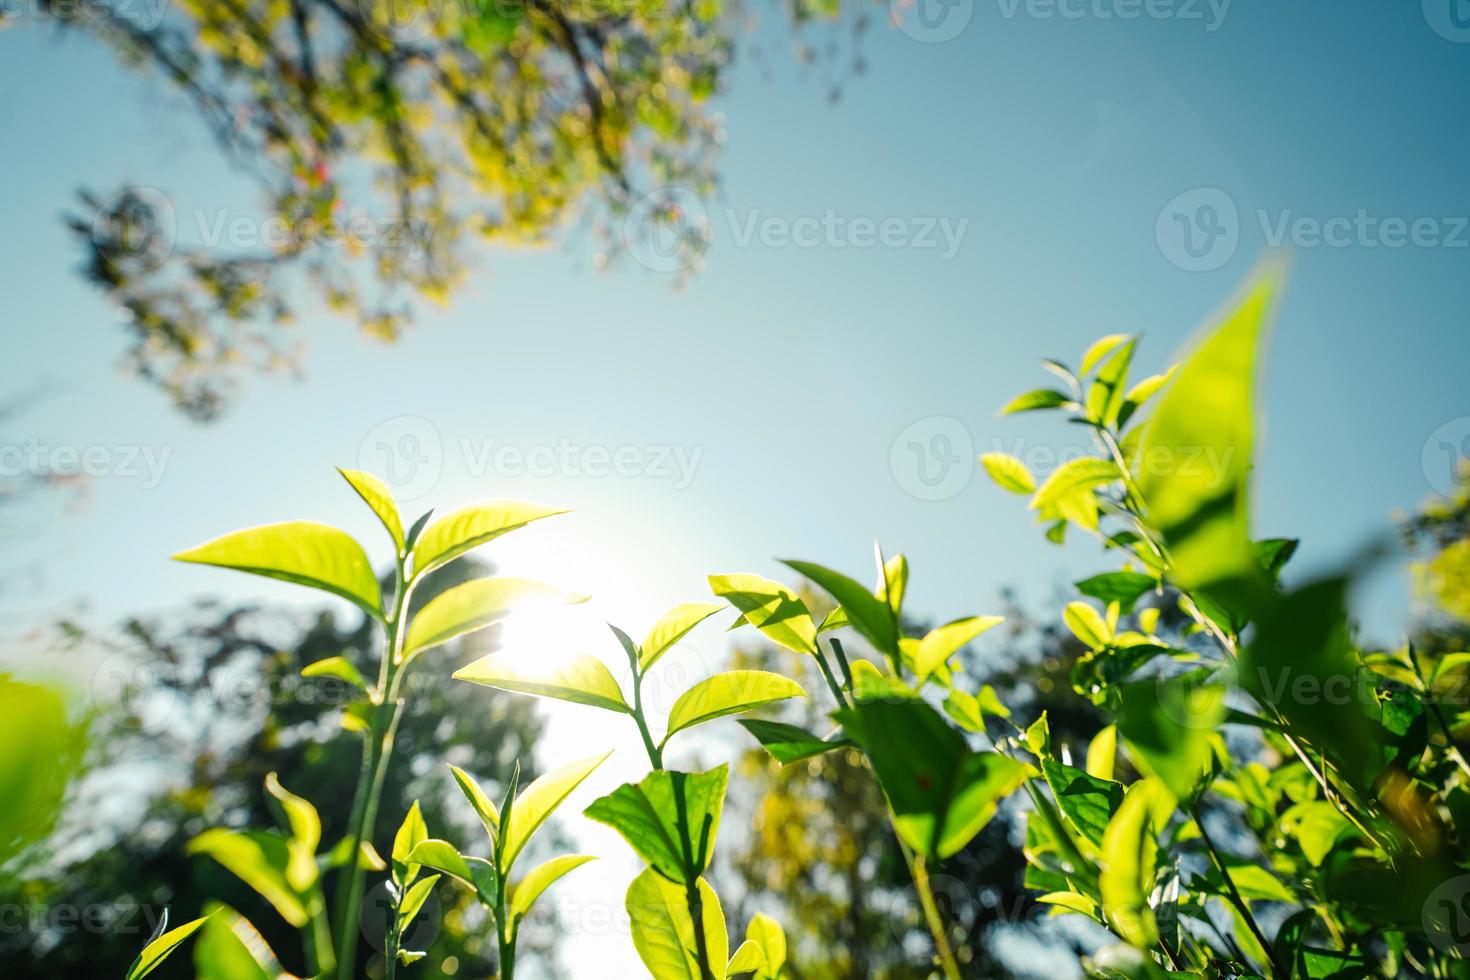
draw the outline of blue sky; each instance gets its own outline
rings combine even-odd
[[[58,219],[78,188],[134,182],[164,189],[180,208],[256,214],[249,187],[225,170],[194,119],[94,46],[18,29],[0,33],[1,123],[9,146],[0,255],[11,355],[0,367],[4,391],[49,387],[44,401],[7,425],[7,445],[134,447],[164,461],[160,480],[120,474],[97,480],[86,505],[11,532],[10,559],[39,577],[5,604],[33,616],[88,602],[99,623],[126,611],[167,608],[204,591],[282,599],[287,588],[167,563],[166,554],[235,526],[298,517],[333,521],[381,545],[331,465],[378,465],[380,443],[417,450],[416,504],[446,506],[484,495],[521,496],[574,506],[576,514],[509,539],[491,558],[595,595],[578,640],[602,617],[641,631],[661,608],[703,596],[710,571],[780,572],[772,556],[804,557],[867,576],[873,539],[911,556],[914,612],[942,618],[992,610],[1009,583],[1043,616],[1063,583],[1107,567],[1091,544],[1044,545],[1019,500],[993,488],[961,449],[1059,450],[1076,434],[1053,420],[994,418],[1009,395],[1044,382],[1039,356],[1072,359],[1101,333],[1143,331],[1142,366],[1158,370],[1237,288],[1274,239],[1293,246],[1294,276],[1275,328],[1264,387],[1266,421],[1257,474],[1259,533],[1302,536],[1301,568],[1328,567],[1441,485],[1448,469],[1437,447],[1470,436],[1464,369],[1470,352],[1470,194],[1463,174],[1470,138],[1452,101],[1470,82],[1470,44],[1444,4],[1164,3],[957,0],[935,44],[879,23],[864,45],[869,72],[846,83],[839,103],[779,57],[769,78],[745,60],[719,103],[727,129],[720,193],[701,202],[713,235],[702,269],[684,288],[633,261],[599,272],[584,247],[486,255],[452,311],[430,315],[393,349],[366,343],[338,319],[308,317],[306,380],[253,381],[223,422],[202,428],[179,419],[154,392],[117,375],[123,336],[106,305],[72,273],[78,257]],[[1385,574],[1360,588],[1359,605],[1376,636],[1393,636],[1408,602],[1401,576]],[[508,461],[566,445],[579,466],[533,476]],[[945,499],[925,499],[919,461],[936,473],[952,457]],[[582,473],[623,446],[633,477]],[[837,226],[814,248],[783,241],[779,231]],[[695,640],[691,663],[714,666],[722,638]],[[894,229],[894,244],[863,244],[862,220]],[[548,754],[586,742],[581,713]]]

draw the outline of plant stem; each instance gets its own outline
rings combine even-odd
[[[505,913],[506,899],[506,874],[496,874],[496,902],[495,915],[499,957],[498,961],[499,971],[499,980],[513,980],[515,964],[515,936],[511,926],[507,921]]]
[[[1273,949],[1232,879],[1220,854],[1209,835],[1200,808],[1196,805],[1189,809],[1199,830],[1202,839],[1226,885],[1232,901],[1253,935],[1261,947],[1273,976],[1287,977],[1276,961]]]
[[[900,841],[910,865],[912,875],[929,930],[936,944],[937,957],[947,980],[962,980],[957,961],[929,882],[926,857],[910,855],[906,846]]]
[[[395,907],[391,916],[385,942],[385,980],[395,980],[400,943],[398,911],[395,902]]]
[[[821,649],[820,643],[816,644],[817,652],[815,658],[821,672],[831,692],[839,707],[844,709],[850,707]]]
[[[354,980],[365,871],[361,859],[362,844],[372,838],[386,773],[402,708],[397,696],[401,677],[398,660],[405,631],[402,627],[413,585],[405,576],[404,558],[400,556],[396,564],[394,608],[386,624],[385,646],[379,669],[379,678],[374,692],[376,704],[354,800],[351,833],[352,842],[344,880],[339,884],[337,980]]]
[[[663,770],[663,763],[661,751],[654,742],[644,716],[641,689],[643,677],[635,662],[633,675],[634,691],[634,702],[633,717],[637,725],[652,766],[654,770],[659,771]]]

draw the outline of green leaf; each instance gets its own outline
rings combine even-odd
[[[1036,389],[1016,396],[999,411],[998,416],[1005,416],[1022,412],[1055,408],[1075,404],[1069,395],[1052,389]]]
[[[835,715],[849,735],[860,744],[869,756],[893,812],[895,829],[910,847],[923,856],[949,857],[968,843],[993,815],[1001,799],[1019,787],[1027,777],[1029,767],[994,752],[971,752],[961,735],[948,726],[934,709],[919,699],[903,701],[867,701]]]
[[[744,727],[755,737],[771,756],[784,766],[852,744],[843,739],[826,740],[798,726],[773,721],[754,719],[740,719],[738,723]]]
[[[1094,422],[1111,428],[1115,426],[1124,401],[1124,388],[1136,341],[1130,339],[1109,356],[1099,370],[1095,381],[1088,391],[1087,402],[1087,414]]]
[[[1029,469],[1023,461],[1013,455],[997,451],[981,454],[979,458],[982,465],[994,482],[1004,489],[1022,495],[1029,495],[1036,490],[1035,480]]]
[[[546,773],[531,783],[515,797],[514,805],[506,820],[500,868],[501,874],[508,875],[515,859],[530,839],[572,791],[586,779],[612,752],[576,761]]]
[[[1121,474],[1113,460],[1100,457],[1084,456],[1068,460],[1057,467],[1036,491],[1029,509],[1041,510],[1050,506],[1062,506],[1073,500],[1079,491],[1090,491],[1092,488],[1121,480]]]
[[[319,871],[316,854],[321,838],[321,826],[318,812],[312,804],[284,789],[273,771],[265,779],[265,791],[278,802],[290,833],[287,878],[292,887],[303,894],[317,882]]]
[[[831,608],[823,618],[817,629],[818,634],[850,626],[850,622],[845,609],[839,605]]]
[[[730,603],[741,612],[745,621],[754,626],[775,643],[794,652],[811,655],[816,655],[816,627],[804,602],[789,589],[779,583],[751,574],[711,575],[708,580],[713,592]]]
[[[888,602],[876,596],[855,580],[817,564],[792,560],[782,560],[784,564],[796,571],[830,594],[846,611],[852,625],[880,652],[898,655],[898,632],[895,614]]]
[[[1123,801],[1124,787],[1119,783],[1099,778],[1051,759],[1041,759],[1041,767],[1061,811],[1078,831],[1095,845],[1101,845],[1105,831],[1111,818]]]
[[[194,946],[194,966],[195,980],[282,980],[285,972],[264,938],[252,924],[232,908],[216,903],[208,903],[205,908],[207,920]]]
[[[390,535],[395,545],[396,553],[403,554],[405,547],[405,539],[400,512],[387,486],[377,477],[367,472],[338,467],[338,471],[376,515]]]
[[[353,602],[375,618],[382,619],[381,590],[366,555],[360,545],[343,531],[317,523],[300,521],[272,524],[233,532],[172,556],[174,560],[232,569],[323,590]]]
[[[640,671],[645,672],[651,668],[665,652],[676,644],[697,625],[724,607],[717,604],[692,602],[682,604],[669,611],[651,628],[640,649]]]
[[[1353,649],[1348,627],[1345,580],[1333,578],[1313,583],[1284,595],[1259,616],[1251,643],[1242,650],[1239,662],[1241,685],[1264,705],[1269,705],[1289,723],[1294,735],[1337,757],[1343,774],[1362,790],[1370,787],[1381,766],[1376,736],[1360,702],[1367,700],[1359,689],[1361,665]]]
[[[1162,785],[1153,780],[1142,780],[1129,788],[1122,803],[1107,825],[1102,841],[1102,869],[1099,882],[1103,908],[1121,938],[1141,949],[1151,948],[1158,941],[1157,924],[1147,899],[1154,886],[1160,808],[1170,803]]]
[[[889,606],[895,623],[901,621],[902,606],[907,587],[909,575],[909,565],[906,557],[901,553],[885,561],[880,548],[875,542],[875,554],[879,575],[873,594],[879,601],[884,602]]]
[[[393,877],[400,889],[406,886],[418,873],[418,867],[409,862],[409,856],[419,844],[428,839],[427,827],[421,813],[419,802],[415,799],[396,833],[391,854]]]
[[[398,926],[400,933],[406,932],[434,888],[440,880],[440,875],[430,875],[414,882],[404,894],[398,908]]]
[[[701,773],[656,770],[637,784],[625,784],[586,808],[585,815],[617,830],[643,860],[667,879],[688,883],[708,867],[719,825],[728,779],[728,765]]]
[[[956,620],[929,631],[920,642],[918,653],[915,659],[914,670],[921,681],[946,664],[950,657],[967,644],[985,632],[1005,621],[1003,616],[973,616]]]
[[[1113,632],[1099,612],[1087,602],[1073,601],[1066,606],[1063,613],[1064,622],[1080,641],[1091,649],[1096,650],[1108,645],[1113,640]]]
[[[1117,426],[1121,429],[1146,402],[1161,390],[1173,376],[1176,366],[1163,373],[1150,376],[1140,381],[1127,391],[1117,419]]]
[[[285,836],[271,831],[237,831],[215,827],[195,837],[186,847],[186,854],[202,854],[212,858],[269,902],[288,924],[298,928],[305,925],[309,917],[304,897],[288,880],[287,869],[291,859],[289,842]]]
[[[463,855],[448,841],[435,838],[426,838],[416,842],[403,858],[403,863],[408,866],[427,866],[450,875],[468,884],[473,884],[473,874]]]
[[[703,975],[696,952],[698,944],[693,917],[690,912],[684,886],[670,881],[649,868],[634,879],[627,893],[626,906],[631,921],[634,945],[654,980],[702,980]],[[701,906],[701,929],[705,937],[705,947],[717,980],[721,977],[728,958],[728,939],[722,910],[717,895],[704,878],[695,883]]]
[[[700,682],[682,694],[671,708],[664,744],[675,734],[691,727],[728,715],[742,713],[767,704],[796,697],[805,697],[805,692],[795,681],[775,673],[756,670],[738,670],[721,673]]]
[[[1086,770],[1089,775],[1104,780],[1112,780],[1115,772],[1117,744],[1117,725],[1108,725],[1099,731],[1090,742],[1086,758]]]
[[[523,578],[491,577],[467,581],[438,594],[414,615],[409,625],[401,657],[401,662],[407,662],[420,652],[499,622],[515,610],[534,605],[583,602],[588,597],[571,595],[543,583]]]
[[[539,865],[512,887],[508,898],[511,920],[518,920],[527,914],[535,902],[547,888],[569,872],[595,859],[592,855],[563,855],[551,859]]]
[[[301,670],[302,677],[332,677],[357,687],[365,691],[369,690],[369,684],[356,667],[343,656],[333,656],[312,662]]]
[[[1158,588],[1158,580],[1152,576],[1130,571],[1118,571],[1098,575],[1076,582],[1075,586],[1084,595],[1097,599],[1105,605],[1117,601],[1123,614],[1130,613],[1139,598]]]
[[[427,526],[422,532],[413,548],[415,579],[465,553],[502,535],[526,526],[534,521],[569,512],[564,509],[554,508],[526,501],[510,499],[494,499],[468,505],[452,511]]]
[[[946,713],[963,728],[976,733],[985,733],[984,716],[989,715],[1004,718],[1010,718],[1010,711],[1000,701],[996,693],[991,685],[983,685],[978,694],[973,695],[958,689],[951,689],[942,705]]]
[[[584,656],[550,673],[538,674],[521,671],[507,663],[503,657],[491,655],[474,662],[454,673],[454,678],[502,690],[582,704],[624,713],[631,711],[623,697],[621,690],[608,668],[594,656]]]
[[[1084,377],[1099,363],[1122,344],[1132,339],[1131,335],[1119,333],[1105,336],[1092,343],[1084,354],[1079,370],[1079,374]]]
[[[497,808],[484,792],[477,782],[464,771],[450,764],[449,768],[458,786],[475,811],[492,842],[497,839],[500,827],[500,816]]]
[[[1122,703],[1117,722],[1119,733],[1147,766],[1180,801],[1188,801],[1211,771],[1213,760],[1212,737],[1226,716],[1225,687],[1202,679],[1208,670],[1161,681],[1146,681],[1126,685],[1119,689]]]
[[[1283,568],[1294,554],[1299,544],[1299,539],[1274,538],[1254,541],[1253,550],[1258,562],[1274,580],[1278,578]]]
[[[1137,456],[1138,487],[1146,503],[1150,520],[1163,534],[1172,558],[1171,579],[1187,592],[1234,580],[1254,581],[1261,576],[1250,541],[1249,486],[1254,436],[1253,397],[1259,345],[1281,284],[1281,275],[1269,271],[1252,282],[1242,302],[1199,343],[1179,368],[1176,379],[1164,395],[1145,430]]]
[[[191,936],[206,922],[207,918],[202,917],[178,927],[152,939],[134,961],[126,975],[126,980],[138,980],[150,973],[179,946]]]
[[[752,919],[747,928],[747,942],[754,944],[760,949],[764,963],[760,975],[760,980],[780,980],[787,960],[787,939],[782,926],[773,918],[763,913],[757,913]]]
[[[766,959],[760,947],[754,941],[746,940],[737,949],[726,967],[726,976],[732,976],[744,973],[753,973],[762,969],[766,964]]]

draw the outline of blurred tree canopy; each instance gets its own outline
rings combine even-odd
[[[722,124],[706,102],[717,91],[750,14],[737,0],[180,0],[37,0],[40,17],[67,31],[85,31],[116,51],[125,62],[156,74],[191,105],[233,165],[250,176],[265,198],[264,216],[195,213],[205,244],[180,238],[184,216],[161,191],[133,186],[111,194],[83,191],[83,208],[67,220],[86,251],[83,271],[116,305],[132,336],[126,365],[197,419],[212,418],[246,371],[291,368],[299,360],[299,343],[290,330],[302,293],[313,293],[372,337],[391,341],[413,320],[416,297],[444,304],[463,280],[472,242],[542,245],[577,217],[588,214],[614,254],[626,242],[629,222],[615,235],[613,223],[637,208],[636,233],[670,235],[699,251],[708,231],[678,204],[678,192],[708,193]],[[833,0],[780,0],[777,8],[794,26],[838,12]]]
[[[227,608],[207,601],[171,617],[132,620],[125,626],[126,644],[107,659],[98,677],[126,679],[122,697],[101,706],[93,725],[92,756],[55,835],[26,862],[25,874],[0,876],[0,906],[14,911],[0,929],[0,959],[9,977],[58,979],[107,977],[132,960],[165,906],[176,923],[199,914],[207,901],[225,901],[253,922],[290,971],[305,975],[298,935],[258,896],[211,860],[186,854],[188,840],[211,826],[261,826],[273,820],[262,787],[267,773],[276,772],[284,786],[311,797],[329,831],[347,826],[360,756],[360,736],[340,727],[340,707],[353,698],[343,681],[300,677],[302,667],[329,656],[344,655],[363,667],[372,632],[365,620],[343,623],[331,612],[303,614],[273,607]],[[492,788],[506,781],[517,758],[534,775],[533,743],[540,729],[532,704],[451,680],[452,669],[496,647],[493,629],[435,653],[408,678],[408,704],[397,736],[401,762],[388,774],[375,846],[390,854],[393,833],[415,798],[432,833],[459,840],[476,841],[484,835],[450,780],[444,762],[460,765]],[[428,946],[428,976],[490,977],[495,969],[494,929],[462,890],[446,884],[437,890],[445,924]],[[466,560],[431,575],[414,599],[418,604],[486,568]],[[549,930],[536,930],[523,952],[532,976],[556,974]],[[380,950],[365,935],[358,957],[371,975],[382,975]],[[193,977],[189,955],[169,959],[154,976]],[[74,647],[91,640],[73,633]]]

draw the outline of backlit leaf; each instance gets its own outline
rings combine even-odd
[[[395,544],[396,550],[400,553],[404,550],[405,539],[400,511],[387,486],[377,477],[367,472],[339,467],[338,471],[379,518]]]
[[[921,680],[938,670],[960,649],[985,632],[1005,621],[1003,616],[973,616],[953,621],[929,631],[921,640],[913,669]]]
[[[1158,940],[1157,926],[1153,911],[1148,904],[1148,895],[1153,891],[1156,863],[1159,807],[1169,799],[1162,785],[1153,780],[1142,780],[1129,788],[1122,803],[1107,825],[1102,842],[1102,869],[1099,882],[1103,908],[1119,935],[1128,942],[1141,949],[1152,947]]]
[[[324,590],[353,602],[375,618],[382,619],[381,591],[377,579],[361,546],[346,533],[326,525],[301,521],[267,525],[236,531],[174,555],[175,560],[227,568]]]
[[[508,874],[516,857],[536,832],[573,790],[585,780],[612,752],[608,752],[601,755],[575,761],[544,774],[523,789],[515,798],[515,802],[504,827],[503,855],[500,869],[503,874]]]
[[[698,941],[684,886],[671,881],[649,868],[635,878],[626,895],[626,906],[631,922],[634,945],[654,980],[702,980],[703,975],[697,955]],[[728,936],[720,903],[712,887],[701,877],[695,885],[700,902],[700,928],[704,935],[707,955],[716,980],[723,980],[728,958]]]
[[[519,670],[505,656],[491,655],[473,662],[455,673],[452,677],[498,689],[587,705],[625,713],[630,710],[615,679],[607,667],[595,657],[583,656],[562,667],[546,673],[538,673]]]
[[[758,629],[772,641],[794,652],[812,655],[816,653],[816,627],[804,602],[784,585],[756,575],[745,574],[711,575],[708,580],[713,592],[733,605],[741,612],[744,620]]]
[[[842,574],[813,563],[791,560],[782,560],[785,564],[830,594],[846,611],[851,624],[880,652],[898,654],[898,633],[895,615],[888,602],[876,596],[857,581]]]
[[[1023,495],[1029,495],[1036,490],[1035,480],[1026,464],[1014,455],[997,451],[983,453],[979,458],[984,468],[994,482],[1004,489]]]
[[[410,621],[401,657],[405,663],[418,653],[468,633],[485,628],[503,619],[516,609],[555,603],[585,601],[586,596],[573,596],[540,582],[523,578],[489,577],[467,581],[448,589],[432,598]]]
[[[1017,396],[1007,403],[998,414],[1004,416],[1022,412],[1054,408],[1075,404],[1070,396],[1052,389],[1036,389]]]
[[[413,548],[415,577],[419,577],[465,553],[502,535],[521,528],[534,521],[568,512],[565,510],[516,499],[494,499],[471,504],[457,509],[432,522],[422,532]]]
[[[135,960],[126,974],[126,980],[139,980],[150,973],[180,945],[190,937],[206,922],[206,918],[199,918],[167,932],[149,942]]]
[[[539,865],[513,886],[508,897],[509,911],[512,919],[519,919],[525,916],[543,892],[567,873],[595,859],[592,855],[563,855],[551,859]]]
[[[801,686],[789,678],[771,672],[754,670],[738,670],[721,673],[700,682],[681,695],[675,702],[670,712],[664,743],[679,731],[728,715],[741,713],[770,703],[806,695]]]
[[[756,719],[740,719],[739,723],[755,737],[772,757],[784,765],[813,757],[852,744],[842,739],[826,740],[798,726],[772,721]]]
[[[647,672],[665,652],[676,644],[696,626],[724,607],[717,604],[692,602],[682,604],[669,611],[651,628],[640,649],[640,670]]]
[[[719,825],[728,779],[728,766],[701,773],[656,770],[637,784],[625,784],[586,808],[586,816],[616,829],[643,860],[667,879],[687,883],[708,867]]]

